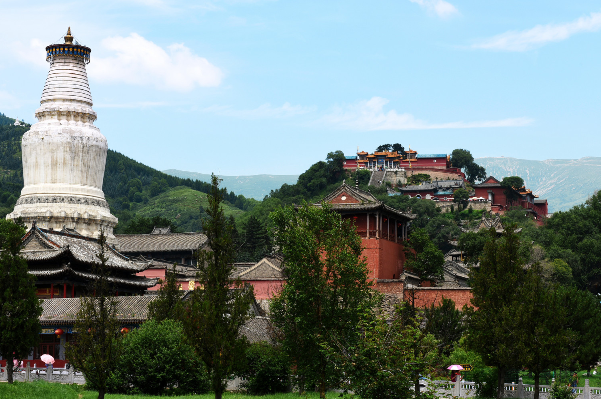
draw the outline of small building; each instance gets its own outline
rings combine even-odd
[[[398,189],[402,194],[422,199],[440,200],[444,201],[453,199],[453,195],[454,191],[460,188],[466,189],[465,181],[460,179],[456,179],[452,180],[443,180],[433,181],[430,183],[423,183],[419,185],[409,185]]]
[[[535,220],[540,221],[548,215],[548,205],[546,200],[540,199],[525,187],[517,188],[512,189],[517,196],[517,200],[513,202],[508,201],[505,192],[505,188],[501,186],[501,182],[491,175],[481,183],[474,185],[475,197],[482,197],[491,202],[491,211],[497,213],[501,214],[513,206],[518,206],[529,212],[531,212]]]

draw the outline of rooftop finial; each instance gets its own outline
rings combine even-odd
[[[69,26],[67,34],[64,37],[65,41],[65,45],[66,44],[72,45],[73,43],[73,36],[71,34],[70,28]]]

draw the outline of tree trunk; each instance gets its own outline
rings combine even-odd
[[[12,356],[9,356],[6,361],[6,365],[7,377],[8,383],[12,384],[13,382],[13,360]]]
[[[418,373],[414,380],[415,388],[415,397],[417,397],[421,394],[420,393],[419,374],[420,373]]]
[[[218,378],[216,370],[214,370],[213,373],[213,384],[212,382],[214,392],[215,394],[215,399],[222,399],[223,392],[221,379]]]
[[[503,399],[504,395],[504,389],[505,369],[500,367],[498,369],[498,378],[497,395],[497,399]]]
[[[534,378],[535,384],[534,391],[534,395],[533,399],[539,399],[539,390],[540,376],[540,372],[536,371],[538,372],[534,372]]]
[[[320,399],[324,399],[325,398],[326,378],[326,365],[322,358],[321,364],[320,379],[319,387]]]
[[[104,399],[105,397],[105,388],[101,388],[103,387],[99,388],[98,397],[98,399]]]

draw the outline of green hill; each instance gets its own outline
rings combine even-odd
[[[145,204],[135,204],[133,212],[138,217],[143,217],[150,218],[158,216],[168,219],[177,227],[179,231],[197,231],[201,230],[200,220],[199,215],[204,214],[204,210],[208,205],[207,194],[184,186],[180,186],[169,189],[165,192],[153,197]],[[224,213],[227,217],[232,216],[237,219],[244,214],[244,211],[225,203],[223,208]]]
[[[298,179],[299,175],[271,175],[263,174],[261,175],[237,176],[226,176],[218,175],[222,180],[222,186],[230,190],[249,198],[253,198],[257,200],[261,200],[273,190],[279,189],[284,184],[292,185],[296,183]],[[173,176],[206,182],[210,182],[211,175],[207,174],[169,169],[162,172]]]
[[[120,222],[115,232],[121,231],[126,223],[134,218],[153,213],[147,209],[153,204],[160,205],[161,200],[155,198],[165,194],[161,199],[169,199],[178,212],[173,215],[174,219],[180,213],[180,218],[171,220],[174,225],[184,230],[193,226],[195,231],[200,229],[201,214],[197,206],[196,214],[187,211],[189,203],[184,200],[191,194],[182,194],[182,189],[187,188],[190,192],[207,193],[210,189],[209,183],[187,178],[181,178],[169,175],[142,164],[115,151],[108,150],[103,186],[104,193],[114,215],[118,217]],[[4,217],[12,211],[23,187],[23,179],[21,153],[21,140],[24,133],[29,129],[31,125],[13,126],[14,120],[0,113],[0,164],[0,217]],[[224,190],[225,205],[232,210],[226,211],[237,217],[256,206],[257,201]],[[186,222],[178,220],[186,214]],[[239,212],[234,211],[237,207]]]

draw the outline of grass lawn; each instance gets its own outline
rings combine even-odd
[[[0,383],[0,398],[5,399],[96,399],[98,395],[97,392],[84,390],[83,386],[75,385],[66,385],[41,381],[26,383],[21,383],[17,382],[13,384],[4,383]],[[296,393],[280,394],[261,396],[254,396],[237,393],[233,393],[226,392],[223,399],[296,399],[300,396]],[[130,395],[108,394],[104,397],[108,399],[138,399],[152,397],[144,395]],[[182,398],[211,399],[215,398],[213,394],[207,394],[203,395],[177,396],[168,397],[173,399]],[[315,399],[319,398],[319,393],[310,392],[305,398],[311,399]],[[336,397],[340,394],[331,393],[327,396]]]

